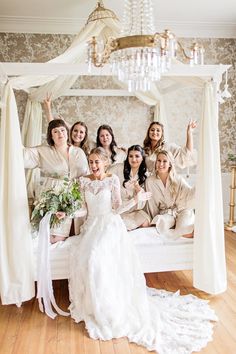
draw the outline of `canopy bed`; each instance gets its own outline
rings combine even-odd
[[[119,27],[115,19],[103,19],[86,24],[66,52],[47,63],[1,63],[0,70],[2,89],[0,164],[0,288],[2,304],[19,304],[30,299],[34,296],[35,262],[28,212],[27,193],[22,151],[22,143],[31,146],[41,143],[42,112],[40,103],[44,98],[47,92],[52,92],[54,97],[58,97],[71,87],[79,75],[87,75],[87,69],[84,63],[86,42],[93,36],[107,36],[111,31],[117,32]],[[161,253],[149,252],[152,247],[151,236],[145,235],[150,242],[149,249],[136,240],[142,260],[145,271],[160,271],[193,268],[194,286],[211,294],[217,294],[226,290],[226,277],[221,180],[220,158],[218,124],[218,110],[217,91],[223,74],[229,66],[218,65],[190,66],[175,62],[170,70],[164,75],[161,82],[168,78],[165,90],[161,90],[161,86],[153,85],[150,92],[137,92],[136,96],[146,104],[155,106],[154,120],[160,116],[159,120],[167,126],[168,118],[165,113],[163,94],[177,88],[180,84],[189,87],[198,87],[202,92],[202,100],[203,108],[199,126],[200,136],[198,147],[198,161],[196,183],[196,216],[194,241],[182,241],[170,246],[171,252],[167,253],[167,259],[173,256],[176,247],[184,247],[181,264],[176,265],[161,258],[160,268],[156,264],[155,257],[161,257]],[[13,89],[25,89],[29,94],[22,132],[20,130],[17,108]],[[39,178],[33,171],[27,175],[27,184],[33,188],[34,181]],[[109,69],[106,65],[103,69],[94,69],[92,75],[110,75]],[[63,278],[68,275],[59,273],[53,273],[54,279]],[[52,248],[51,253],[55,255],[53,262],[61,257]],[[137,232],[145,233],[145,229]],[[62,247],[58,244],[54,249]]]

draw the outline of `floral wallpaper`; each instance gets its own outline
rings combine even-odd
[[[88,125],[90,140],[95,141],[97,127],[104,123],[112,126],[118,145],[127,147],[133,144],[142,143],[148,126],[153,117],[153,107],[148,106],[134,97],[61,97],[53,102],[53,114],[60,114],[71,124],[78,120],[82,120]],[[229,169],[227,158],[228,153],[236,153],[236,71],[235,67],[236,57],[236,39],[196,39],[205,47],[205,64],[231,64],[228,75],[228,83],[232,97],[219,106],[220,116],[219,123],[222,171],[226,173]],[[64,52],[72,42],[73,36],[68,35],[0,33],[0,61],[27,62],[45,62]],[[165,104],[168,117],[169,141],[184,145],[186,137],[185,128],[190,118],[198,120],[201,110],[201,92],[195,89],[180,88],[165,96]],[[95,77],[86,76],[78,78],[73,88],[100,88],[108,89],[117,88],[111,77]],[[16,92],[21,125],[23,121],[27,94],[22,92]],[[194,39],[181,39],[183,46],[189,47]],[[195,145],[198,145],[198,129],[194,133]],[[44,119],[44,134],[47,124]]]

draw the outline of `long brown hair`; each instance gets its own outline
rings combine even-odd
[[[151,129],[153,125],[157,125],[161,127],[162,131],[162,136],[160,140],[159,140],[155,149],[156,150],[162,149],[162,147],[164,144],[164,128],[163,124],[157,121],[150,123],[149,127],[148,128],[146,136],[143,143],[144,150],[146,154],[150,154],[150,153],[152,150],[151,140],[149,136],[150,130]]]
[[[107,130],[111,136],[112,138],[111,145],[110,143],[111,156],[112,164],[115,160],[115,157],[117,153],[115,149],[116,146],[117,148],[117,144],[115,140],[114,135],[112,128],[108,125],[104,124],[105,125],[102,125],[98,128],[97,133],[96,143],[97,147],[102,147],[102,145],[100,141],[99,135],[100,135],[101,130]]]
[[[73,146],[75,143],[72,137],[72,133],[76,125],[80,125],[84,127],[85,129],[85,136],[83,140],[81,142],[79,147],[85,152],[86,156],[88,156],[89,152],[88,135],[88,129],[85,123],[81,121],[76,121],[72,126],[70,130],[70,140]]]

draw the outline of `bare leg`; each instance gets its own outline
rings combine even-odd
[[[50,235],[50,243],[53,244],[60,241],[64,241],[66,238],[66,237],[54,235]]]
[[[156,225],[151,225],[148,220],[146,220],[143,222],[144,223],[139,226],[141,228],[154,226]]]
[[[194,236],[194,231],[188,234],[182,235],[182,237],[189,238],[193,238]]]

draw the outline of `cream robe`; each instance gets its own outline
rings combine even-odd
[[[195,187],[190,187],[182,177],[178,176],[176,190],[176,191],[173,197],[170,191],[170,182],[168,178],[165,187],[161,180],[161,179],[152,174],[145,182],[146,191],[152,192],[152,198],[147,201],[146,208],[147,211],[152,220],[151,223],[155,225],[159,234],[167,238],[175,239],[185,234],[189,234],[193,231],[194,219],[193,205],[195,192]]]
[[[130,181],[126,182],[125,187],[123,185],[124,178],[123,171],[124,167],[124,163],[120,163],[114,165],[109,168],[109,172],[117,175],[120,182],[121,190],[122,206],[128,205],[131,199],[135,198],[134,182],[138,181],[138,173],[134,176],[130,177]],[[142,225],[146,221],[150,221],[150,219],[146,212],[142,210],[144,207],[146,202],[139,202],[130,209],[122,213],[121,216],[126,226],[127,230],[132,230],[137,228]]]
[[[110,158],[110,166],[112,166],[116,164],[124,162],[125,158],[126,160],[127,154],[123,149],[116,147],[115,148],[116,153],[115,157],[115,161],[113,163]]]
[[[173,143],[169,144],[165,143],[161,147],[156,149],[155,151],[151,153],[146,155],[145,159],[148,171],[153,174],[155,171],[155,165],[157,153],[162,150],[166,150],[166,151],[171,153],[173,157],[175,163],[175,167],[183,169],[190,166],[194,166],[196,164],[197,160],[197,151],[194,149],[192,152],[185,147],[182,147],[177,145]]]
[[[88,163],[84,151],[80,148],[73,146],[73,145],[69,147],[69,156],[68,160],[58,151],[52,146],[41,145],[36,147],[26,148],[24,146],[24,160],[25,168],[34,168],[39,167],[45,177],[43,185],[38,192],[39,195],[42,191],[60,184],[63,183],[63,178],[67,177],[71,179],[80,177],[85,175],[89,173]],[[69,234],[72,220],[70,218],[66,218],[61,227],[57,228],[51,229],[51,234],[56,235],[67,237]],[[75,223],[75,230],[77,234],[80,222],[81,224],[81,220],[77,220]]]

